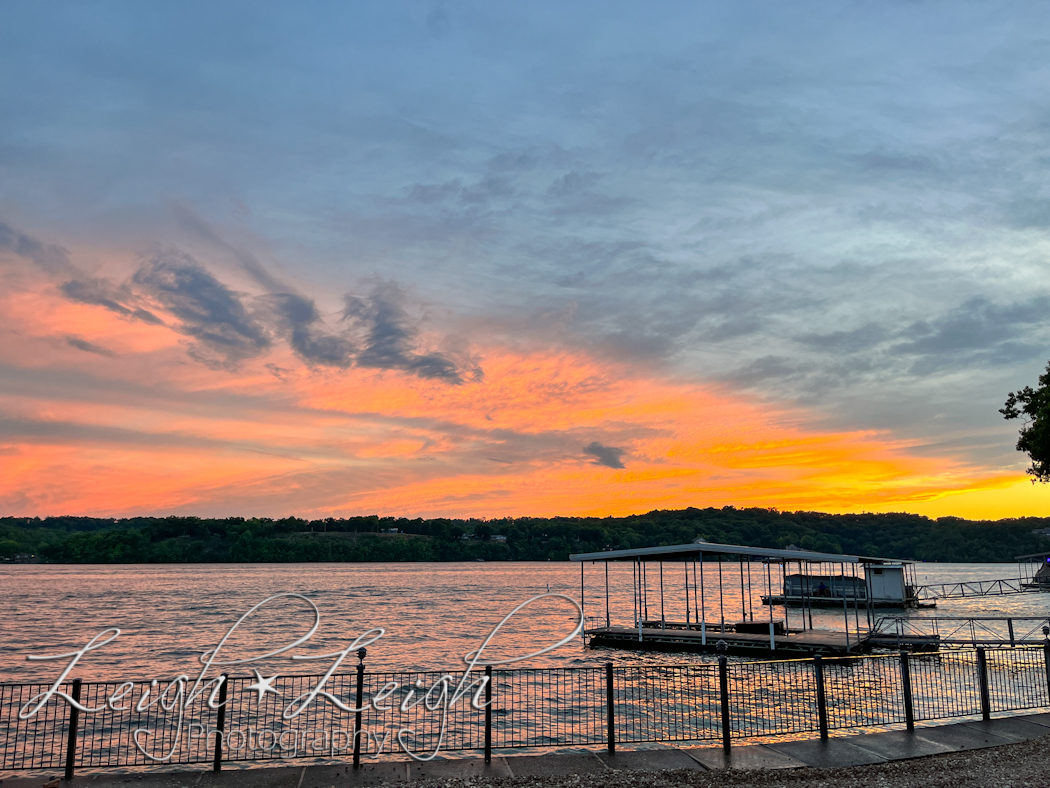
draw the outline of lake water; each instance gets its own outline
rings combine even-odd
[[[386,634],[369,646],[366,662],[370,670],[459,670],[466,655],[518,604],[548,591],[580,599],[580,565],[555,562],[516,563],[131,565],[0,565],[3,600],[0,621],[0,683],[52,680],[66,660],[48,662],[26,661],[26,655],[62,654],[80,648],[103,629],[120,628],[118,639],[85,656],[74,672],[86,681],[163,678],[199,670],[198,655],[214,646],[243,613],[274,594],[299,594],[314,602],[321,616],[317,633],[298,648],[257,665],[263,672],[322,673],[332,664],[332,658],[292,661],[291,654],[318,657],[343,649],[363,632],[379,626]],[[544,599],[525,608],[501,629],[485,653],[488,658],[516,658],[557,642],[574,628],[578,613],[568,600]],[[286,597],[274,601],[244,623],[223,649],[228,658],[257,655],[292,642],[310,629],[314,614],[304,600]],[[599,665],[611,659],[618,664],[693,663],[710,659],[704,656],[589,650],[576,638],[554,651],[516,664],[531,667],[565,667]],[[941,601],[936,610],[911,611],[908,616],[1046,616],[1050,611],[1050,594],[1023,594]],[[1016,577],[1016,564],[919,564],[916,578],[921,584]],[[630,564],[616,564],[610,568],[609,618],[628,625],[633,617]],[[750,611],[760,620],[769,610],[748,608],[742,601],[738,569],[728,562],[724,567],[724,616],[731,621]],[[685,580],[681,564],[664,568],[666,618],[685,618]],[[605,571],[599,564],[586,566],[585,615],[605,617]],[[814,626],[833,629],[841,626],[841,614],[815,611]],[[707,620],[719,618],[709,569],[705,587]],[[649,569],[649,615],[658,617],[658,577]],[[754,592],[764,591],[764,579],[754,569]],[[339,672],[350,672],[356,661],[347,660]],[[247,674],[251,668],[241,665],[229,672]],[[901,615],[889,609],[879,615]]]
[[[461,674],[465,659],[517,605],[550,592],[506,622],[486,649],[483,660],[513,660],[493,675],[492,746],[542,752],[552,747],[602,747],[607,733],[607,662],[612,661],[616,739],[628,748],[687,741],[714,744],[721,734],[719,671],[712,656],[586,649],[578,635],[551,652],[513,661],[571,636],[579,618],[580,564],[546,563],[186,565],[90,566],[0,565],[3,599],[0,634],[0,770],[55,769],[62,765],[67,712],[56,698],[24,722],[18,714],[60,674],[73,653],[105,630],[120,629],[120,636],[85,655],[68,677],[85,679],[85,713],[77,741],[77,767],[163,767],[176,763],[206,763],[212,758],[210,739],[201,732],[218,720],[200,695],[186,707],[165,708],[162,695],[140,708],[152,693],[179,692],[179,674],[198,675],[201,654],[215,648],[238,619],[265,599],[276,597],[242,622],[221,648],[220,659],[245,659],[282,650],[260,661],[212,668],[208,676],[229,672],[224,760],[241,764],[290,757],[344,757],[354,718],[338,704],[354,702],[356,654],[333,664],[355,639],[372,629],[361,689],[376,702],[362,717],[369,757],[401,752],[384,744],[391,732],[411,731],[408,745],[416,753],[477,751],[482,745],[484,715],[464,700],[446,708],[406,705],[414,692],[438,691],[444,681],[436,671]],[[733,737],[750,741],[814,735],[818,719],[814,664],[806,660],[766,664],[733,659],[728,672]],[[719,597],[716,565],[708,564],[698,588],[679,564],[649,565],[646,617],[696,621],[698,607],[707,621],[767,620],[770,612],[757,598],[766,591],[766,566],[746,567],[723,563]],[[901,660],[890,654],[828,663],[823,669],[831,729],[874,730],[904,723]],[[918,723],[979,717],[978,668],[974,651],[911,658],[914,707]],[[1047,705],[1046,667],[1042,649],[1004,649],[988,653],[990,704],[994,711],[1040,710]],[[584,615],[629,626],[634,613],[631,564],[611,565],[607,584],[604,564],[585,566]],[[942,601],[936,610],[908,611],[909,618],[1047,616],[1049,595],[1034,593]],[[1016,577],[1015,564],[921,564],[916,573],[920,585]],[[315,685],[331,693],[299,715],[288,712]],[[814,627],[842,630],[842,612],[814,610]],[[149,748],[135,749],[129,739],[134,729],[152,731]],[[260,689],[252,668],[273,683],[270,695]],[[379,703],[383,686],[393,687],[394,703]],[[767,577],[775,591],[781,582],[774,568]],[[29,656],[65,655],[58,660],[30,661]],[[331,669],[336,675],[318,685],[317,676]],[[800,624],[798,609],[790,613],[792,628]],[[157,761],[171,747],[173,761]]]

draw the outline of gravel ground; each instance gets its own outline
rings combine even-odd
[[[446,780],[423,780],[401,785],[413,788],[603,788],[701,788],[729,786],[772,788],[944,788],[1050,788],[1050,736],[1031,741],[981,750],[946,754],[876,765],[834,769],[753,770],[701,772],[688,770],[641,772],[613,771],[561,777],[481,778]]]

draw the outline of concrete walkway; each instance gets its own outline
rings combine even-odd
[[[451,759],[424,763],[388,760],[363,760],[361,768],[355,771],[350,763],[227,769],[217,773],[202,765],[182,772],[80,773],[69,783],[48,777],[9,775],[0,780],[0,788],[209,788],[329,788],[379,785],[386,782],[479,777],[550,777],[608,771],[756,769],[836,768],[874,764],[1022,742],[1050,735],[1050,714],[1037,714],[916,729],[915,733],[892,731],[843,737],[734,746],[728,760],[721,748],[677,749],[672,748],[638,751],[624,751],[612,756],[604,752],[508,756],[494,755],[489,766],[481,758]]]

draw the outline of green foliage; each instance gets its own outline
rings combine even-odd
[[[1024,417],[1024,423],[1020,430],[1016,447],[1018,451],[1026,452],[1033,462],[1026,472],[1033,476],[1033,480],[1050,484],[1050,361],[1045,372],[1038,378],[1039,387],[1033,390],[1029,385],[1019,391],[1010,393],[1004,406],[1000,411],[1007,420]]]
[[[58,563],[308,562],[363,562],[509,560],[566,560],[570,554],[684,543],[700,538],[710,542],[780,548],[792,545],[814,550],[916,560],[968,562],[1010,561],[1017,555],[1050,549],[1050,540],[1032,533],[1050,526],[1050,518],[1025,518],[995,521],[970,521],[948,517],[936,520],[905,513],[842,515],[726,507],[659,511],[619,518],[509,518],[490,520],[408,519],[376,516],[318,520],[255,518],[208,519],[191,517],[108,519],[80,518],[0,518],[0,559],[27,552]],[[506,542],[491,539],[496,533],[508,537]],[[396,527],[401,533],[384,533]]]

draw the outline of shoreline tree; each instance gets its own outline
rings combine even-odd
[[[1050,361],[1046,370],[1038,379],[1039,386],[1035,389],[1029,386],[1009,394],[1004,407],[999,411],[1007,420],[1023,417],[1024,422],[1020,430],[1016,449],[1027,453],[1033,462],[1025,472],[1033,477],[1033,482],[1050,483]]]

